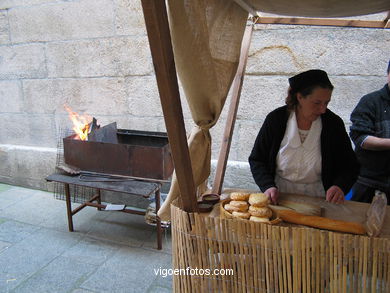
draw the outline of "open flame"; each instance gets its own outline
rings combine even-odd
[[[88,140],[88,135],[90,127],[90,124],[92,120],[92,117],[88,115],[79,115],[79,114],[75,112],[66,105],[64,105],[64,107],[68,113],[69,117],[73,124],[73,129],[76,134],[77,134],[77,138],[81,140]]]

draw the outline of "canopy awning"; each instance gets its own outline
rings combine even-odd
[[[327,18],[334,17],[343,17],[363,15],[371,14],[390,10],[390,0],[233,0],[243,7],[245,6],[252,11],[258,11],[288,16],[319,17],[323,17]]]

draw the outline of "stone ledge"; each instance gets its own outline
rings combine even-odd
[[[20,145],[0,144],[0,182],[25,187],[52,191],[52,185],[45,182],[45,177],[49,175],[55,171],[57,148],[51,148],[28,146]],[[224,184],[224,188],[230,188],[234,187],[239,188],[257,189],[250,172],[249,165],[247,162],[239,161],[228,161]],[[211,185],[215,175],[215,169],[217,164],[217,160],[212,160],[211,165],[212,170],[210,177],[210,183]]]
[[[50,189],[50,188],[44,178],[54,172],[55,168],[57,151],[56,148],[39,147],[20,145],[0,144],[0,181],[3,183],[44,190]]]

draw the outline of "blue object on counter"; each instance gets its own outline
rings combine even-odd
[[[347,195],[345,196],[345,200],[351,200],[353,194],[353,190],[351,189]]]

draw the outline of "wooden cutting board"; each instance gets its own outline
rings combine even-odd
[[[269,205],[270,208],[276,213],[281,210],[292,210],[300,213],[306,215],[321,216],[321,208],[322,207],[311,204],[301,202],[297,202],[289,200],[280,200],[278,205]]]

